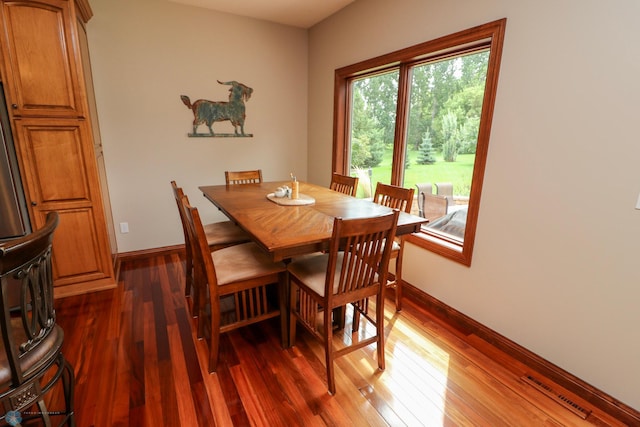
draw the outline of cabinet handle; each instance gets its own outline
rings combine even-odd
[[[37,202],[33,201],[31,202],[31,206],[37,206]]]
[[[13,109],[17,109],[18,107],[18,105],[14,103],[15,104],[11,104],[11,105]]]

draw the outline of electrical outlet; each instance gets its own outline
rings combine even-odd
[[[128,233],[129,231],[129,224],[126,222],[121,222],[120,225],[120,230],[122,234]]]

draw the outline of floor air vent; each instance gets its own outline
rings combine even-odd
[[[543,393],[578,416],[583,419],[587,418],[591,412],[591,411],[582,407],[565,396],[557,392],[550,386],[530,375],[524,375],[521,379]]]

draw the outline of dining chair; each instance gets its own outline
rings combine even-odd
[[[262,173],[261,168],[257,170],[239,171],[225,171],[225,175],[226,185],[245,184],[249,184],[262,183]]]
[[[349,219],[335,218],[333,224],[333,230],[328,253],[318,253],[295,258],[288,264],[290,295],[289,337],[291,345],[295,345],[296,326],[298,322],[324,345],[328,387],[329,394],[335,394],[334,359],[376,342],[378,367],[381,371],[385,369],[384,339],[384,297],[391,249],[391,245],[385,245],[385,241],[392,241],[396,233],[398,210],[377,217]],[[333,342],[332,311],[350,304],[374,325],[375,334],[371,336],[368,328],[358,334],[358,325],[352,324],[352,343],[337,350]],[[376,310],[374,318],[363,311],[360,302],[364,299],[376,296]]]
[[[198,338],[207,338],[208,332],[209,346],[209,358],[208,369],[210,373],[216,372],[219,356],[220,334],[274,317],[280,317],[281,337],[283,348],[288,346],[286,316],[286,265],[282,262],[273,262],[266,252],[253,242],[226,247],[213,252],[209,250],[206,235],[197,208],[190,206],[187,196],[182,196],[181,203],[187,223],[194,256],[194,282],[202,285],[195,291],[200,293],[200,300],[207,302],[199,305],[197,332]]]
[[[378,182],[376,188],[373,201],[379,204],[408,213],[410,214],[414,195],[414,188],[408,189],[397,186],[385,184]],[[402,306],[402,267],[404,244],[404,237],[396,237],[393,241],[391,259],[395,259],[395,270],[394,279],[387,281],[387,286],[391,288],[395,288],[395,296],[396,310],[401,312]]]
[[[357,192],[359,178],[343,175],[337,173],[333,173],[331,178],[330,189],[355,197]]]
[[[191,245],[189,239],[188,227],[181,204],[181,200],[184,195],[183,189],[177,186],[176,181],[170,181],[179,212],[184,235],[186,259],[185,266],[185,297],[191,297],[191,312],[194,317],[197,315],[200,302],[198,293],[194,291],[197,286],[194,282],[193,267],[193,257]],[[226,247],[251,241],[250,236],[234,223],[230,221],[221,221],[204,225],[204,231],[207,243],[211,251],[221,249]]]
[[[424,218],[424,199],[425,199],[424,195],[429,195],[433,194],[433,185],[430,183],[416,183],[417,194],[418,210],[418,215]]]
[[[17,426],[19,420],[10,418],[10,411],[28,425],[36,425],[27,421],[39,418],[38,425],[51,425],[52,419],[58,425],[75,426],[74,403],[74,371],[61,352],[64,335],[62,328],[57,324],[55,315],[52,261],[52,244],[54,232],[60,219],[56,212],[49,212],[43,227],[25,236],[0,243],[0,300],[2,311],[0,326],[2,333],[0,355],[0,405],[3,409],[2,419],[6,423]],[[64,410],[52,406],[48,408],[44,397],[60,383],[63,400],[46,399],[50,405],[64,402]]]
[[[453,184],[449,182],[442,182],[440,183],[435,183],[435,187],[436,191],[435,194],[446,197],[448,201],[448,205],[451,206],[454,204],[453,193]]]
[[[422,197],[423,203],[422,214],[421,216],[431,221],[439,218],[447,214],[448,210],[449,202],[448,198],[446,196],[431,194],[424,194]]]

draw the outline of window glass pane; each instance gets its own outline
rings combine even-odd
[[[506,19],[501,19],[448,35],[337,69],[335,74],[333,171],[359,176],[361,185],[358,192],[359,197],[371,197],[377,183],[381,182],[417,189],[411,212],[430,218],[429,224],[423,227],[421,232],[408,235],[406,241],[466,265],[471,265],[498,81]]]
[[[377,182],[390,183],[391,179],[398,90],[398,70],[354,80],[352,85],[351,98],[350,125],[350,175],[359,177],[359,186],[357,197],[366,198],[372,197]]]
[[[470,194],[485,84],[489,51],[483,51],[419,65],[411,68],[411,89],[406,137],[407,151],[404,168],[404,187],[416,187],[418,207],[431,222],[424,229],[436,233],[445,233],[446,237],[459,242],[463,241],[466,222],[466,214]],[[431,197],[430,191],[439,197]],[[421,191],[428,195],[422,196]]]

